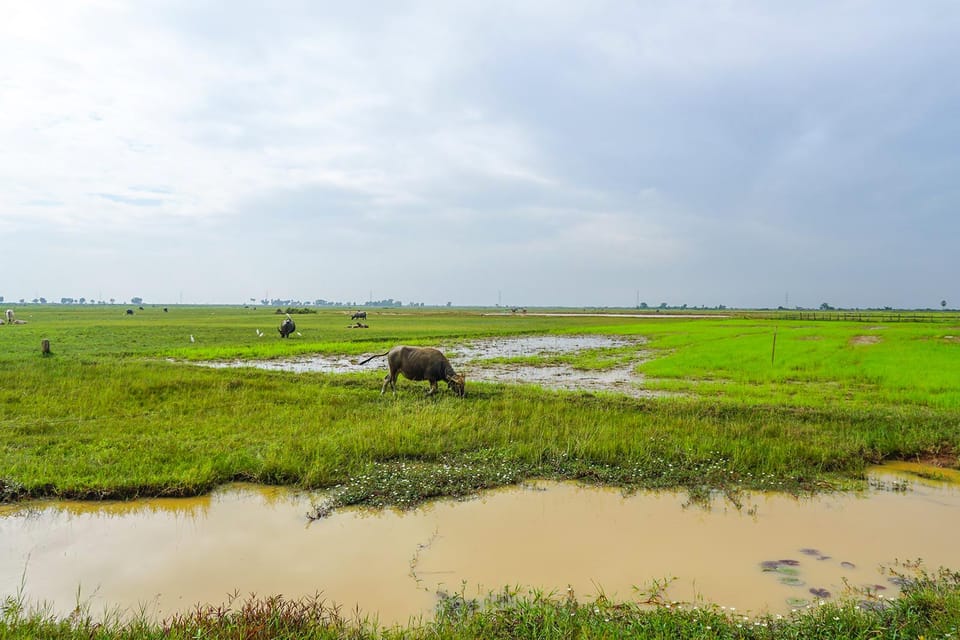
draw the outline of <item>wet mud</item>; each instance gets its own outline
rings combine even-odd
[[[616,336],[590,335],[542,335],[487,339],[440,346],[458,371],[466,371],[469,381],[478,381],[511,384],[529,384],[557,390],[601,392],[605,391],[638,397],[661,396],[665,393],[643,388],[644,376],[635,371],[636,367],[649,357],[642,349],[646,341],[641,338],[630,339]],[[385,370],[384,359],[374,360],[363,366],[355,365],[373,353],[352,359],[342,356],[329,356],[319,355],[279,360],[240,361],[203,363],[203,365],[220,368],[233,367],[251,367],[269,370],[301,372],[346,373],[362,371]],[[566,364],[550,362],[550,356],[573,354],[580,352],[633,346],[637,349],[635,360],[628,365],[596,370],[578,369]],[[491,362],[489,361],[532,357],[545,359],[543,364]]]
[[[322,597],[350,612],[355,606],[389,624],[431,614],[439,591],[460,592],[471,598],[507,586],[539,589],[589,599],[601,593],[618,600],[640,599],[654,581],[667,581],[666,598],[691,603],[711,603],[745,613],[781,613],[844,596],[874,604],[898,595],[897,559],[922,559],[928,567],[960,567],[960,550],[955,533],[960,527],[960,486],[956,472],[913,464],[874,470],[868,491],[800,499],[778,494],[747,494],[740,509],[718,497],[706,508],[689,506],[685,493],[641,492],[626,496],[616,489],[547,482],[487,492],[469,501],[438,501],[410,511],[343,509],[313,523],[305,515],[321,496],[248,485],[232,485],[205,497],[108,503],[48,502],[0,507],[0,598],[22,593],[29,604],[44,602],[64,616],[80,602],[93,613],[118,610],[160,617],[201,603],[220,604],[232,593]]]

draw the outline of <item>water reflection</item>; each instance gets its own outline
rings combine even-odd
[[[437,590],[461,591],[472,597],[509,585],[525,585],[564,594],[568,588],[587,598],[601,591],[613,599],[632,599],[655,580],[669,581],[668,597],[691,602],[703,600],[746,611],[780,612],[841,594],[849,585],[894,597],[898,587],[881,568],[899,560],[922,558],[930,566],[960,567],[960,545],[955,545],[955,532],[960,525],[959,473],[902,464],[874,472],[870,491],[799,500],[783,495],[749,494],[740,509],[718,498],[707,508],[684,508],[688,497],[678,492],[641,492],[627,497],[615,489],[546,482],[530,487],[493,491],[467,502],[437,502],[409,512],[344,510],[309,525],[305,515],[317,497],[277,488],[233,484],[205,497],[102,503],[52,502],[0,508],[0,597],[16,593],[22,584],[30,601],[48,601],[57,612],[68,613],[81,600],[96,609],[118,606],[136,610],[143,604],[158,617],[202,602],[221,603],[233,592],[306,596],[318,593],[350,610],[356,605],[386,622],[406,622],[409,616],[430,615]]]

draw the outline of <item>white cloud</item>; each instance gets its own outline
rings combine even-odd
[[[946,253],[946,239],[955,231],[958,91],[944,77],[947,62],[956,58],[960,11],[950,3],[809,3],[792,7],[740,2],[709,5],[560,2],[457,4],[426,1],[358,7],[296,3],[214,6],[194,3],[46,2],[11,5],[0,28],[0,231],[37,253],[39,230],[54,227],[68,245],[96,247],[97,256],[67,284],[62,266],[18,273],[26,291],[116,280],[107,263],[128,260],[128,246],[163,242],[151,251],[170,263],[167,279],[196,283],[196,302],[247,299],[246,288],[279,290],[275,273],[235,265],[251,252],[272,247],[297,268],[283,278],[299,296],[335,298],[333,281],[317,285],[317,275],[364,254],[344,275],[341,292],[383,285],[386,297],[469,303],[489,295],[487,278],[507,283],[548,305],[622,296],[636,281],[663,283],[656,296],[681,295],[691,304],[725,286],[730,299],[779,287],[785,272],[751,268],[743,257],[859,245],[866,229],[875,246],[896,246],[882,230],[908,212],[928,225],[900,229],[895,240]],[[430,247],[443,266],[454,261],[466,277],[424,276],[416,281],[392,265],[409,260],[403,236]],[[155,269],[131,267],[126,277],[148,285]],[[869,277],[849,268],[851,300]],[[906,288],[896,293],[905,305],[918,302]],[[939,265],[949,272],[957,260],[945,257]],[[844,258],[829,256],[839,271]]]

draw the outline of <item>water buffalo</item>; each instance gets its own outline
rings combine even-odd
[[[294,322],[291,317],[287,314],[285,319],[281,323],[278,330],[282,338],[286,338],[290,335],[296,330],[296,326]]]
[[[365,311],[356,311],[351,317],[352,320],[363,319],[367,319],[367,312]]]
[[[385,377],[381,392],[382,396],[388,384],[396,392],[395,382],[398,375],[402,373],[405,378],[412,381],[428,380],[430,386],[427,395],[437,392],[437,383],[441,380],[445,381],[450,389],[460,397],[465,397],[465,375],[457,374],[443,353],[436,349],[427,347],[395,346],[386,353],[374,355],[357,364],[362,365],[375,358],[387,356],[389,372]]]

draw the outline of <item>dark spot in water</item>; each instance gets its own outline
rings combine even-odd
[[[883,601],[867,600],[862,600],[858,602],[858,607],[863,610],[879,612],[885,609],[887,605]]]
[[[778,566],[776,569],[777,572],[781,574],[791,576],[795,576],[799,575],[799,570],[795,568],[791,567],[782,566]]]
[[[868,589],[870,589],[878,591],[882,591],[887,589],[887,587],[883,585],[879,584],[875,584],[871,586],[867,586]]]
[[[843,561],[840,563],[841,567],[848,569],[853,569],[857,566],[853,563],[848,561]]]
[[[820,552],[816,549],[812,548],[802,548],[804,549],[800,549],[800,552],[806,555],[811,556],[819,556]]]
[[[763,571],[768,572],[772,571],[776,571],[780,565],[778,561],[774,560],[761,561],[760,566]]]
[[[893,576],[888,578],[888,582],[902,588],[908,587],[913,583],[910,579],[903,576]]]
[[[831,556],[823,555],[821,555],[816,559],[822,561],[831,559]]]
[[[782,559],[777,562],[781,565],[790,566],[796,566],[800,565],[798,560],[790,559]]]
[[[827,589],[821,588],[810,588],[809,591],[810,593],[819,598],[830,598],[832,594]]]

